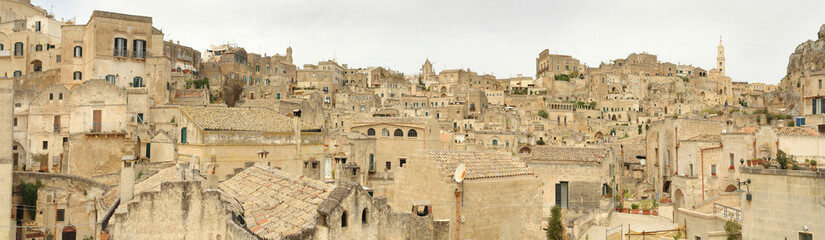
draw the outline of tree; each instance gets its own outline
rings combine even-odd
[[[40,180],[37,180],[33,183],[20,182],[20,187],[22,193],[23,201],[24,205],[25,204],[31,218],[31,220],[35,220],[36,212],[36,208],[38,196],[38,190],[44,186]]]
[[[561,220],[562,216],[561,213],[561,209],[559,205],[555,205],[552,209],[550,219],[549,217],[546,233],[548,240],[563,240],[564,233],[564,229]]]

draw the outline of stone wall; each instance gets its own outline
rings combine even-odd
[[[167,182],[161,183],[161,190],[157,192],[145,192],[136,196],[134,200],[125,205],[121,205],[111,220],[109,228],[113,239],[255,239],[250,232],[232,226],[233,213],[232,206],[240,208],[237,202],[231,204],[222,198],[220,191],[204,190],[200,182],[180,181],[182,182]]]
[[[821,220],[825,209],[825,172],[814,172],[807,170],[794,170],[766,169],[760,168],[742,168],[741,173],[742,178],[751,180],[748,191],[752,196],[752,200],[746,200],[744,194],[742,198],[743,239],[747,240],[754,239],[797,239],[800,232],[804,232],[802,227],[808,227],[807,233],[812,233],[814,237],[825,236],[825,223]]]
[[[577,209],[598,208],[602,184],[610,182],[607,171],[603,171],[601,164],[593,163],[582,163],[578,164],[560,163],[537,161],[532,161],[527,164],[543,182],[542,189],[543,193],[542,206],[542,212],[543,216],[549,216],[550,210],[555,204],[555,184],[562,182],[568,182],[568,208]]]
[[[71,137],[69,141],[68,174],[70,174],[87,177],[114,172],[120,169],[122,156],[130,152],[130,149],[134,147],[128,139],[123,135],[93,135],[79,134]]]

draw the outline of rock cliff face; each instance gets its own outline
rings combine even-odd
[[[809,40],[798,45],[794,53],[790,55],[787,70],[789,76],[804,70],[811,70],[813,71],[825,69],[825,24],[820,29],[817,36],[818,36],[817,40]]]
[[[799,101],[802,91],[801,87],[804,79],[813,72],[821,71],[825,71],[825,25],[822,25],[818,32],[816,40],[809,40],[800,44],[790,56],[787,68],[787,74],[781,81],[779,86],[780,90],[784,92],[781,96],[773,96],[784,101],[788,110],[796,114],[801,111],[800,106],[791,103]],[[773,105],[779,102],[773,101]]]

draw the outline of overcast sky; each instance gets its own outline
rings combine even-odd
[[[397,1],[284,0],[270,1],[235,0],[200,0],[196,1],[160,0],[125,1],[113,0],[31,0],[34,4],[53,11],[57,18],[76,18],[78,23],[85,24],[94,9],[153,17],[154,26],[164,31],[165,37],[195,48],[203,52],[212,44],[235,43],[251,52],[272,54],[285,52],[287,46],[293,46],[295,63],[299,66],[333,58],[352,67],[384,66],[410,74],[417,73],[426,57],[432,61],[437,72],[446,69],[467,68],[480,73],[491,73],[500,78],[523,74],[527,76],[535,76],[535,58],[543,49],[550,49],[551,53],[571,55],[592,67],[637,52],[646,52],[658,55],[660,61],[690,64],[707,69],[714,67],[717,46],[721,35],[726,49],[727,73],[735,81],[777,83],[785,75],[788,57],[799,43],[815,38],[820,26],[825,22],[825,1],[817,0],[800,1],[708,0],[693,1],[653,0],[618,1],[614,0],[548,1],[454,1],[432,0]]]

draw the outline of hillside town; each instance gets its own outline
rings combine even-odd
[[[28,0],[0,0],[0,112],[0,199],[0,238],[45,240],[92,239],[589,239],[809,239],[825,237],[825,172],[816,164],[825,160],[825,27],[810,30],[810,39],[788,53],[787,74],[775,85],[734,79],[726,74],[725,39],[705,39],[719,44],[716,49],[695,49],[715,53],[716,58],[694,63],[672,63],[650,52],[634,52],[593,65],[546,49],[535,49],[535,71],[504,78],[484,70],[455,67],[436,68],[437,59],[420,59],[420,72],[406,73],[384,66],[355,66],[332,59],[298,64],[292,58],[302,52],[289,46],[268,46],[280,53],[270,55],[218,40],[207,50],[188,46],[186,37],[171,38],[150,16],[95,10],[85,23],[62,19]]]

